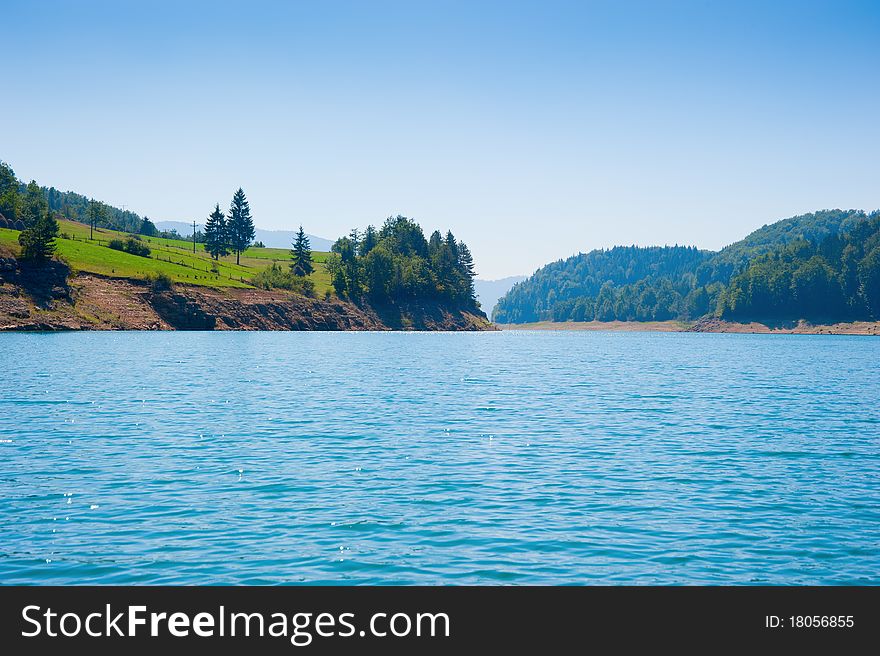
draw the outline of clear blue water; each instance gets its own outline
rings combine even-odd
[[[0,335],[0,583],[317,583],[454,584],[669,583],[880,584],[880,341],[874,338],[633,333],[508,332],[477,334],[326,333],[93,333]]]

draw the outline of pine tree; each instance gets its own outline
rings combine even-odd
[[[362,236],[359,252],[361,256],[366,256],[378,244],[378,234],[374,226],[368,225]]]
[[[293,260],[290,267],[295,276],[305,276],[309,275],[314,271],[314,267],[312,263],[312,253],[309,239],[305,234],[301,225],[296,236],[291,253]]]
[[[20,209],[20,199],[18,191],[19,183],[12,168],[0,160],[0,212],[10,223],[19,218],[18,216]]]
[[[236,254],[236,263],[240,264],[240,254],[249,247],[255,238],[255,229],[248,202],[241,187],[235,192],[230,206],[228,223],[229,243]]]
[[[229,251],[229,246],[228,229],[226,217],[220,208],[218,203],[216,205],[214,211],[210,214],[205,225],[204,233],[205,249],[216,261],[222,256],[228,255]]]
[[[145,216],[142,221],[141,226],[139,230],[139,234],[151,237],[155,237],[158,236],[158,230],[153,222],[149,218]]]
[[[27,227],[33,227],[48,211],[48,203],[42,190],[36,182],[32,180],[27,186],[24,195],[21,210],[21,218]]]
[[[464,275],[466,286],[465,292],[470,300],[476,300],[476,294],[474,284],[474,279],[476,275],[474,261],[471,252],[464,242],[458,242],[459,260],[459,265]]]
[[[54,250],[54,240],[58,234],[59,228],[57,220],[47,211],[19,234],[19,241],[22,259],[40,261],[50,258]]]

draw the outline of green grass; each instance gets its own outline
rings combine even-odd
[[[258,272],[276,262],[283,266],[290,262],[289,249],[250,248],[243,253],[240,264],[236,264],[234,255],[215,261],[205,252],[202,244],[196,244],[196,253],[192,248],[192,242],[162,238],[142,237],[142,241],[150,247],[152,252],[148,259],[108,248],[107,244],[113,239],[124,239],[127,234],[105,229],[95,229],[93,240],[89,240],[89,226],[61,219],[59,225],[61,237],[55,240],[56,254],[67,262],[74,270],[112,277],[142,279],[146,274],[165,273],[175,282],[212,287],[252,287],[247,281]],[[328,290],[332,291],[329,276],[323,264],[327,253],[315,253],[316,271],[310,277],[315,286],[315,295],[322,295]],[[19,231],[0,228],[0,243],[17,252]]]

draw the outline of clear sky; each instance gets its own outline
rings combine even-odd
[[[688,244],[717,249],[767,222],[818,208],[880,208],[880,2],[822,2],[420,2],[53,2],[0,0],[4,55],[0,155],[21,178],[83,193],[161,220],[203,220],[217,201],[225,208],[238,185],[246,189],[258,227],[290,230],[302,223],[308,232],[331,238],[398,212],[415,218],[427,229],[448,228],[469,244],[484,279],[531,272],[543,264],[580,251],[620,244]]]

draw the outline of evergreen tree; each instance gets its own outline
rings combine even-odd
[[[228,255],[229,251],[229,246],[228,228],[225,214],[224,214],[217,203],[214,210],[209,216],[205,225],[204,233],[205,251],[209,253],[216,261],[222,256]]]
[[[145,216],[142,221],[141,226],[139,230],[139,234],[146,236],[153,237],[158,236],[159,232],[155,225],[149,218]]]
[[[33,227],[48,211],[48,203],[42,189],[33,179],[27,186],[21,206],[21,219],[24,223],[26,227]]]
[[[57,220],[47,211],[18,235],[21,248],[21,257],[26,260],[43,261],[51,257],[54,250],[54,240],[59,230]]]
[[[442,236],[439,230],[435,230],[430,236],[428,244],[428,256],[436,263],[439,256],[442,250],[443,240]]]
[[[459,264],[465,279],[465,287],[463,296],[468,299],[475,300],[476,296],[474,281],[476,274],[473,257],[467,245],[463,242],[459,242],[458,246],[459,250]]]
[[[301,225],[296,236],[291,253],[293,260],[290,267],[295,276],[305,276],[309,275],[315,270],[312,261],[312,253],[309,240],[305,234]]]
[[[19,217],[19,213],[20,199],[18,191],[19,183],[12,168],[0,160],[0,214],[4,215],[8,222],[15,222]]]
[[[255,229],[248,202],[241,187],[235,192],[230,206],[228,226],[229,243],[236,254],[236,263],[240,264],[240,254],[249,247],[255,238]]]
[[[359,252],[361,256],[366,256],[378,244],[378,234],[374,226],[368,225],[364,232],[361,240]]]

